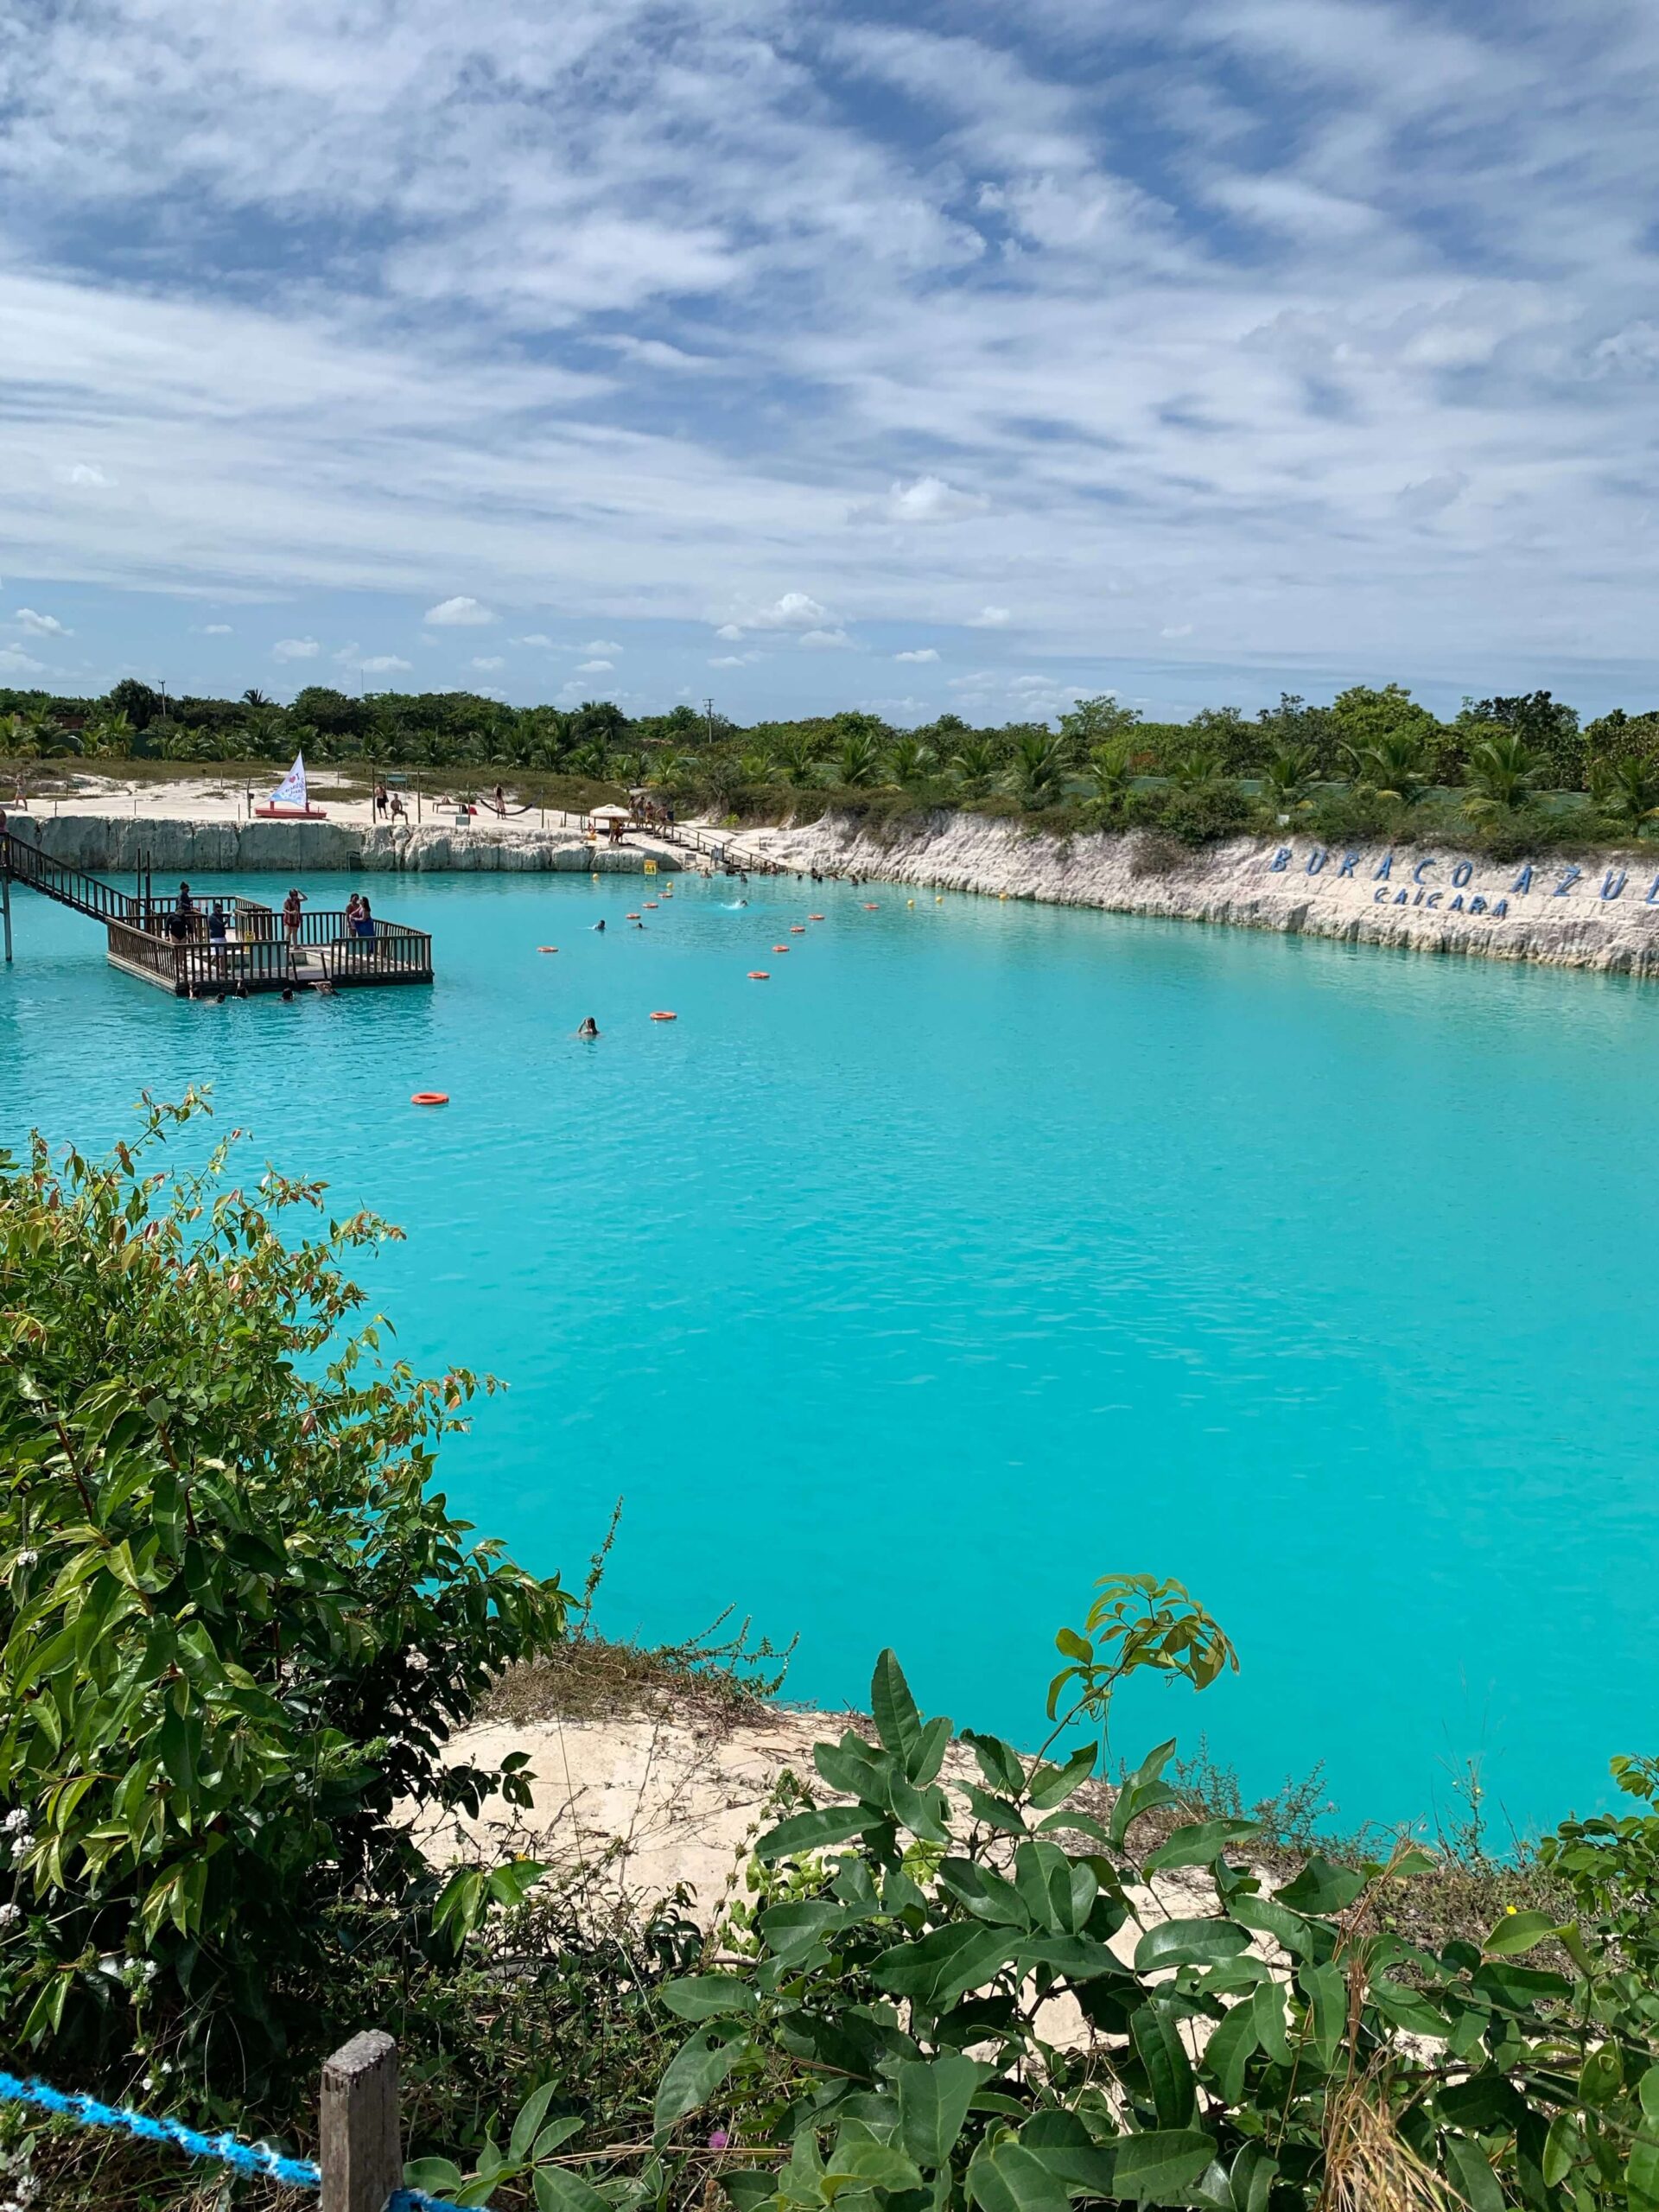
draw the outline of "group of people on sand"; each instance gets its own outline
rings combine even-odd
[[[408,817],[404,800],[400,793],[389,791],[385,782],[376,782],[372,798],[373,814],[377,820],[407,821]]]

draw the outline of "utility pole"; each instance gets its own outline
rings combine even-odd
[[[711,696],[704,699],[709,742],[712,745],[715,734],[714,723],[714,704]]]

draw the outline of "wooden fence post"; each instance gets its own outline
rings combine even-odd
[[[322,2072],[320,2116],[321,2212],[383,2212],[391,2195],[403,2185],[396,2044],[390,2035],[376,2031],[359,2034],[326,2061]]]

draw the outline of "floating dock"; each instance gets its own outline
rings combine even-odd
[[[5,957],[11,958],[10,891],[14,880],[103,925],[111,964],[180,998],[211,998],[323,987],[340,988],[433,982],[430,934],[375,917],[372,937],[355,934],[344,911],[305,909],[294,945],[289,944],[279,912],[239,896],[224,903],[226,932],[223,939],[209,939],[206,912],[194,907],[187,934],[176,933],[177,899],[153,896],[147,884],[133,893],[50,858],[13,829],[0,830],[0,899],[4,904]]]

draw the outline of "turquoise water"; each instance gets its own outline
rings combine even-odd
[[[1649,1619],[1659,1558],[1651,1308],[1659,1198],[1649,1165],[1659,1077],[1659,990],[1626,982],[952,897],[754,881],[741,913],[728,887],[688,881],[635,932],[622,919],[649,884],[460,876],[375,880],[376,906],[435,932],[438,985],[306,1001],[181,1005],[108,969],[92,925],[17,893],[17,966],[0,977],[0,1141],[30,1125],[95,1143],[122,1129],[135,1094],[206,1079],[265,1154],[409,1230],[371,1276],[412,1358],[487,1366],[511,1383],[446,1462],[450,1495],[531,1565],[579,1573],[619,1495],[627,1506],[603,1602],[613,1630],[683,1636],[731,1603],[775,1637],[800,1632],[791,1694],[860,1701],[877,1646],[895,1643],[926,1704],[1029,1740],[1039,1730],[1054,1627],[1080,1618],[1095,1575],[1142,1569],[1183,1578],[1234,1634],[1244,1670],[1205,1695],[1147,1694],[1119,1724],[1126,1751],[1154,1729],[1208,1743],[1257,1789],[1325,1759],[1329,1796],[1347,1817],[1414,1818],[1448,1806],[1450,1769],[1479,1758],[1492,1805],[1522,1826],[1604,1797],[1609,1754],[1655,1748],[1659,1656]],[[816,909],[827,918],[777,956],[785,925]],[[343,904],[346,881],[310,878],[314,902]],[[410,1109],[420,1087],[451,1092],[445,1112]]]

